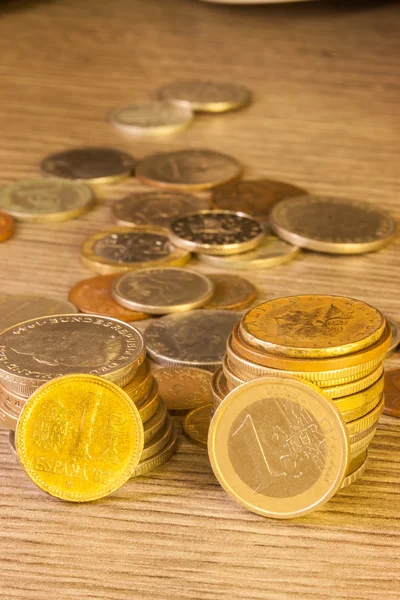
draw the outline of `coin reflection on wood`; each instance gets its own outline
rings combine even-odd
[[[183,431],[186,437],[194,444],[202,448],[207,448],[207,439],[211,418],[212,404],[207,404],[190,411],[186,416],[183,422]]]
[[[194,111],[199,112],[220,113],[238,109],[248,105],[251,101],[251,94],[250,90],[243,86],[233,83],[216,82],[197,80],[187,80],[185,81],[179,81],[168,84],[159,89],[158,96],[160,99],[174,103],[180,106],[190,105]]]
[[[189,367],[165,367],[155,371],[154,376],[158,382],[160,394],[166,405],[168,410],[188,411],[211,402],[211,384],[212,374],[206,370]]]
[[[189,104],[176,105],[170,102],[158,101],[146,101],[123,107],[114,109],[111,113],[110,118],[112,125],[124,132],[133,135],[156,135],[173,133],[189,125],[193,119],[193,113]]]
[[[202,309],[233,310],[242,310],[251,304],[254,300],[257,294],[256,288],[247,280],[239,276],[227,274],[208,274],[207,277],[213,282],[215,287],[213,296]]]

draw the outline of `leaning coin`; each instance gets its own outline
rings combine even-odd
[[[0,212],[0,242],[4,242],[12,236],[14,232],[14,228],[15,224],[14,220],[12,216],[4,212]]]
[[[102,147],[81,147],[56,153],[47,157],[42,161],[40,166],[43,173],[53,177],[71,179],[89,184],[99,184],[114,183],[131,175],[135,166],[135,161],[130,155],[114,148]]]
[[[151,314],[164,314],[191,310],[202,306],[210,300],[214,292],[214,284],[209,278],[200,273],[186,269],[170,267],[154,267],[133,272],[129,272],[122,275],[114,281],[112,293],[114,299],[121,305],[132,310],[145,311]]]
[[[242,314],[229,311],[206,310],[208,311],[194,311],[186,313],[165,316],[150,323],[144,334],[148,353],[155,362],[165,366],[195,367],[213,371],[220,365],[225,352],[227,339],[233,327]]]
[[[165,367],[158,370],[153,374],[158,383],[160,395],[166,405],[168,410],[188,411],[211,402],[211,384],[212,374],[206,370],[189,367]]]
[[[207,439],[211,418],[212,404],[207,404],[190,411],[186,416],[183,422],[183,431],[186,437],[194,444],[203,448],[207,448]]]
[[[177,432],[175,428],[173,428],[169,441],[163,449],[153,456],[140,462],[136,468],[133,477],[143,476],[163,465],[170,460],[175,453],[177,448],[178,442],[178,437]]]
[[[66,180],[41,179],[23,179],[0,189],[0,209],[18,220],[34,222],[52,222],[73,219],[83,214],[92,206],[94,199],[92,190],[86,185]]]
[[[215,287],[213,296],[203,307],[203,309],[232,310],[241,310],[245,308],[254,301],[257,294],[256,288],[247,280],[239,276],[227,274],[208,274],[207,277],[213,282]]]
[[[14,325],[37,317],[78,312],[75,306],[69,302],[45,296],[28,295],[6,295],[0,294],[0,332]]]
[[[395,320],[390,317],[386,316],[387,321],[390,326],[392,333],[392,337],[390,346],[386,354],[385,358],[389,357],[395,353],[400,343],[400,327]]]
[[[243,86],[233,83],[228,83],[199,80],[187,80],[185,81],[179,81],[168,84],[159,89],[158,96],[160,99],[174,103],[180,106],[190,105],[194,111],[201,112],[220,113],[238,109],[248,105],[251,101],[251,94],[250,90]]]
[[[154,154],[139,162],[136,169],[136,177],[144,184],[169,190],[206,190],[226,182],[239,178],[242,172],[242,167],[233,157],[213,151],[202,149],[189,149],[174,152]]]
[[[349,454],[349,441],[346,428],[334,403],[315,386],[306,382],[272,377],[266,377],[243,385],[230,393],[217,409],[211,423],[208,438],[208,450],[212,468],[218,480],[228,494],[250,511],[272,518],[293,518],[309,513],[326,503],[340,487],[347,469]],[[288,452],[288,440],[296,439],[296,445]]]
[[[272,208],[270,219],[270,223],[276,234],[285,240],[300,247],[316,251],[337,254],[357,254],[378,250],[391,241],[395,234],[396,226],[391,216],[370,204],[341,198],[309,195],[286,199]]]
[[[110,119],[112,125],[125,132],[134,135],[155,135],[175,132],[189,125],[193,119],[193,112],[189,104],[176,105],[170,102],[158,101],[146,101],[123,107],[116,108],[111,112]]]
[[[400,369],[393,370],[389,370],[385,372],[385,381],[384,392],[385,402],[384,413],[391,416],[400,418]]]

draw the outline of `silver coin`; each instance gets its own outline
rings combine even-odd
[[[385,316],[385,317],[391,328],[392,332],[392,338],[390,346],[386,354],[385,358],[387,358],[391,356],[391,355],[395,353],[400,343],[400,327],[391,317]]]
[[[19,295],[6,295],[0,294],[0,332],[21,322],[39,317],[60,314],[70,314],[78,312],[77,308],[72,304],[66,301],[44,296],[23,294]]]
[[[113,125],[124,132],[135,135],[154,135],[173,132],[187,126],[193,119],[193,112],[189,103],[177,105],[170,102],[160,101],[146,101],[131,105],[114,109],[110,116],[110,120]]]

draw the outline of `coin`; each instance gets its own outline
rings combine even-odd
[[[358,408],[347,411],[342,411],[342,417],[346,423],[350,423],[354,421],[362,418],[375,409],[382,399],[382,393],[381,395],[376,396],[373,400],[366,404]]]
[[[211,423],[208,438],[209,456],[214,473],[226,492],[250,511],[272,518],[292,518],[306,514],[320,507],[331,498],[340,487],[347,469],[349,454],[349,441],[346,428],[334,403],[315,386],[306,382],[275,377],[266,377],[243,385],[230,393],[217,409]]]
[[[14,228],[15,224],[12,216],[4,212],[0,212],[0,242],[3,242],[10,238],[14,232]]]
[[[364,450],[363,452],[354,457],[353,458],[350,454],[350,460],[348,466],[346,475],[353,473],[356,470],[366,461],[368,454],[368,450]]]
[[[129,322],[147,319],[150,315],[140,312],[127,309],[116,302],[111,295],[114,280],[116,279],[116,275],[100,275],[102,276],[93,277],[80,281],[70,290],[68,297],[71,303],[77,307],[81,312],[86,313],[97,314],[110,317]]]
[[[298,187],[284,182],[263,179],[261,180],[245,180],[226,184],[215,188],[212,192],[211,203],[214,208],[235,211],[239,211],[260,219],[267,219],[269,215],[271,208],[274,204],[286,198],[294,196],[298,196],[306,193],[304,189]]]
[[[28,396],[44,383],[56,377],[78,372],[101,376],[123,386],[131,380],[145,356],[145,349],[143,339],[140,333],[130,325],[114,319],[92,315],[81,315],[76,314],[41,317],[23,322],[8,329],[0,334],[0,380],[4,387],[22,396]]]
[[[171,102],[181,106],[186,106],[188,102],[195,112],[206,112],[217,113],[235,110],[247,105],[251,102],[251,94],[250,90],[243,86],[237,84],[197,80],[187,80],[174,82],[166,85],[161,88],[158,93],[158,97],[162,100]]]
[[[383,395],[382,395],[378,404],[366,415],[362,417],[347,423],[347,428],[350,436],[360,432],[364,431],[372,426],[377,423],[383,411],[384,407],[384,399]]]
[[[206,254],[199,254],[198,259],[203,262],[215,267],[226,269],[246,269],[271,268],[288,262],[295,258],[300,252],[300,248],[296,247],[281,240],[275,236],[267,235],[263,239],[260,245],[256,249],[251,251],[229,256],[218,256]]]
[[[247,280],[239,276],[227,274],[208,274],[207,277],[214,283],[214,293],[211,299],[203,307],[203,309],[234,310],[239,310],[243,309],[253,302],[257,294],[256,288]]]
[[[340,296],[311,294],[285,297],[268,301],[250,310],[244,317],[240,327],[240,334],[245,342],[280,357],[311,358],[310,365],[316,364],[315,358],[338,357],[363,350],[378,341],[385,331],[386,323],[384,316],[375,308],[359,300]],[[318,370],[312,366],[309,370]]]
[[[228,383],[222,367],[219,367],[213,375],[211,387],[212,394],[213,400],[213,405],[214,411],[228,394],[230,390],[228,386]]]
[[[264,236],[264,230],[261,224],[252,218],[240,213],[236,213],[229,211],[200,211],[176,219],[169,225],[169,236],[172,243],[187,250],[199,253],[222,255],[236,254],[250,250],[260,245]]]
[[[178,436],[176,430],[173,428],[168,444],[159,452],[153,456],[145,460],[141,461],[134,472],[133,477],[136,477],[145,475],[168,462],[176,452],[178,441]]]
[[[335,385],[331,387],[324,387],[324,393],[335,400],[347,396],[354,394],[366,389],[378,380],[381,376],[383,372],[384,368],[382,362],[377,368],[367,375],[361,378],[351,382],[339,385]]]
[[[172,436],[174,427],[171,417],[167,414],[165,423],[163,426],[149,442],[144,446],[143,451],[141,457],[141,462],[146,460],[152,457],[162,451],[166,447]]]
[[[228,311],[195,311],[184,314],[168,315],[150,323],[144,334],[148,353],[154,362],[166,366],[172,366],[195,367],[213,371],[219,366],[225,353],[226,341],[235,323],[239,319],[240,314]]]
[[[26,398],[8,390],[4,386],[0,384],[0,423],[2,420],[5,427],[15,430],[19,416],[23,407],[27,403],[27,398]]]
[[[90,269],[103,274],[109,274],[118,273],[129,270],[137,270],[148,267],[161,265],[182,266],[190,259],[190,253],[175,247],[171,244],[165,230],[158,228],[146,226],[136,226],[135,228],[119,227],[94,234],[88,237],[81,248],[81,258],[84,265]]]
[[[176,105],[170,102],[158,101],[146,101],[131,105],[114,109],[111,113],[110,118],[112,125],[127,133],[135,135],[154,135],[175,132],[189,125],[193,119],[193,112],[189,104]]]
[[[226,182],[239,178],[243,168],[233,157],[213,151],[202,149],[190,149],[173,152],[154,154],[139,162],[136,169],[136,177],[144,184],[169,190],[202,190],[209,189]]]
[[[384,394],[385,400],[384,413],[391,416],[400,418],[400,369],[393,369],[385,372],[385,377]]]
[[[283,200],[272,208],[270,219],[271,226],[277,234],[285,240],[297,246],[321,252],[344,254],[355,254],[369,252],[377,250],[389,243],[395,234],[395,224],[391,216],[372,205],[342,198],[318,196],[300,196]]]
[[[211,402],[211,384],[212,374],[205,370],[189,367],[167,367],[158,369],[154,375],[158,382],[160,395],[166,405],[168,410],[188,411]]]
[[[336,405],[342,413],[359,409],[367,405],[382,395],[384,388],[384,378],[383,371],[382,369],[380,378],[367,388],[350,395],[333,399]]]
[[[372,441],[376,433],[376,425],[374,425],[365,432],[362,432],[363,435],[357,434],[353,436],[350,436],[350,451],[351,457],[364,451],[368,448]]]
[[[190,411],[186,416],[183,422],[183,431],[188,440],[194,444],[202,448],[207,448],[207,439],[211,418],[212,404],[207,404]]]
[[[400,342],[400,328],[396,321],[391,318],[386,316],[386,319],[390,327],[392,332],[392,336],[391,343],[387,352],[385,358],[387,358],[396,352]]]
[[[94,195],[89,187],[80,183],[63,180],[39,179],[22,179],[5,187],[0,190],[0,209],[18,220],[34,222],[47,222],[62,221],[78,217],[86,212],[93,205]]]
[[[148,225],[163,228],[168,227],[171,221],[180,216],[194,212],[203,204],[196,196],[177,192],[162,192],[154,191],[152,192],[135,193],[116,201],[112,206],[112,213],[116,220],[118,225],[125,226]]]
[[[139,403],[142,399],[147,397],[151,390],[153,386],[153,378],[150,369],[148,365],[148,361],[144,361],[138,368],[133,379],[123,387],[124,390],[135,403]]]
[[[135,403],[138,409],[141,418],[144,423],[150,420],[156,413],[160,405],[160,399],[157,381],[152,377],[152,387],[147,397],[142,398],[142,400]]]
[[[214,292],[214,284],[209,278],[200,273],[186,269],[169,267],[154,267],[124,274],[114,281],[112,293],[114,299],[123,306],[132,310],[145,311],[151,314],[163,314],[191,310],[202,306],[210,300]]]
[[[365,471],[367,466],[367,457],[360,467],[344,478],[342,483],[341,488],[345,488],[352,484],[356,481],[361,478]]]
[[[43,173],[53,177],[71,179],[91,184],[99,184],[114,183],[131,175],[135,165],[134,159],[128,154],[114,148],[102,147],[82,147],[68,150],[53,154],[47,157],[42,161],[40,166]]]
[[[68,314],[77,312],[76,306],[64,300],[58,300],[50,297],[42,296],[20,294],[6,295],[0,294],[0,332],[14,325],[33,318],[57,314]]]
[[[166,422],[167,414],[166,406],[163,401],[159,400],[158,408],[155,413],[151,418],[144,422],[144,443],[146,444],[156,435]]]

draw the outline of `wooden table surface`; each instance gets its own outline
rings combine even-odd
[[[246,177],[270,177],[298,184],[314,192],[352,196],[386,208],[399,219],[399,96],[400,4],[395,2],[320,2],[277,6],[233,7],[205,4],[192,0],[48,0],[3,2],[0,7],[0,182],[38,175],[38,161],[49,152],[84,144],[116,146],[139,157],[158,150],[202,146],[230,153],[243,162]],[[128,484],[111,497],[91,504],[75,505],[53,500],[34,487],[9,455],[7,431],[0,432],[0,590],[2,599],[67,600],[87,598],[98,600],[255,599],[399,599],[400,511],[400,420],[383,417],[371,448],[369,465],[364,477],[312,515],[286,523],[264,519],[241,508],[219,487],[209,465],[207,454],[182,439],[177,455],[163,468]],[[64,299],[73,283],[91,274],[80,265],[79,246],[86,236],[111,224],[109,202],[138,187],[134,180],[102,190],[102,199],[95,211],[78,220],[50,226],[20,224],[14,238],[0,246],[0,292],[49,294]],[[250,273],[263,298],[307,292],[333,293],[359,297],[400,320],[398,242],[377,253],[355,257],[328,256],[304,252],[296,261],[278,268]],[[254,104],[246,110],[219,116],[199,116],[191,128],[174,136],[145,141],[125,137],[107,123],[107,113],[114,106],[151,98],[160,85],[180,77],[238,81],[254,90]],[[389,364],[400,366],[400,355]]]

